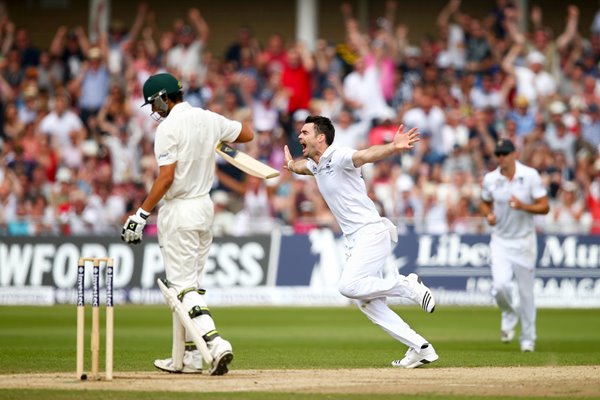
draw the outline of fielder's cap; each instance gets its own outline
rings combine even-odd
[[[496,143],[495,151],[493,152],[497,155],[502,154],[507,154],[511,153],[515,151],[515,147],[513,143],[508,139],[499,139]]]
[[[163,91],[164,94],[172,94],[177,93],[182,90],[182,84],[174,76],[168,73],[159,73],[148,78],[144,84],[143,88],[144,102],[143,106],[150,104],[154,97]]]

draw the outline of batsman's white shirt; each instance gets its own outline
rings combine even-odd
[[[229,120],[219,114],[199,108],[194,108],[187,101],[174,106],[169,114],[157,128],[154,149],[159,167],[177,162],[174,180],[164,197],[165,201],[158,212],[158,238],[163,256],[167,278],[178,291],[191,287],[201,287],[202,272],[212,239],[211,228],[214,216],[213,205],[208,194],[213,184],[215,165],[215,148],[218,141],[235,141],[241,131],[241,123]]]
[[[308,160],[307,166],[315,177],[321,193],[345,235],[350,235],[363,226],[381,221],[381,217],[378,213],[373,201],[368,197],[365,183],[361,175],[361,169],[354,166],[352,157],[356,150],[348,148],[331,145],[326,150],[317,164],[312,160]]]
[[[220,140],[230,142],[236,140],[241,130],[241,123],[230,120],[216,113],[199,108],[195,108],[185,101],[174,106],[165,120],[161,122],[157,129],[154,146],[155,156],[159,166],[167,165],[177,162],[174,182],[165,195],[165,200],[192,198],[208,194],[211,188],[214,179],[215,149],[216,145]]]

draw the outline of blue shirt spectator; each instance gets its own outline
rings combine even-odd
[[[529,135],[534,129],[536,125],[535,116],[534,112],[530,109],[528,100],[523,96],[517,96],[514,101],[515,110],[509,111],[508,118],[512,120],[516,123],[516,132],[517,136],[522,137]]]

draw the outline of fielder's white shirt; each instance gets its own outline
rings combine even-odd
[[[341,148],[331,144],[324,153],[317,164],[309,158],[307,166],[316,179],[317,184],[322,195],[345,235],[349,235],[365,225],[378,222],[382,220],[372,200],[368,197],[365,183],[362,177],[360,168],[353,167],[352,156],[356,150],[349,148]]]
[[[534,232],[534,215],[528,212],[517,210],[509,206],[509,202],[512,196],[527,204],[532,204],[535,200],[547,195],[546,189],[542,183],[539,173],[534,169],[516,161],[515,172],[512,180],[501,174],[499,167],[484,176],[481,198],[485,201],[493,203],[493,211],[496,217],[496,225],[492,227],[492,234],[507,239],[522,238]]]
[[[208,194],[213,184],[215,169],[215,148],[218,141],[232,142],[239,136],[242,127],[240,122],[230,120],[216,113],[199,108],[195,108],[185,101],[174,106],[165,120],[161,122],[156,131],[154,150],[158,165],[163,166],[177,162],[174,181],[165,195],[165,201],[176,198],[185,199],[194,198]]]

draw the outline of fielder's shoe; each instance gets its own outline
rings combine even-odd
[[[510,343],[514,338],[515,334],[515,330],[502,330],[501,333],[501,341],[506,344]]]
[[[183,370],[178,370],[174,368],[173,362],[171,358],[165,359],[158,359],[154,361],[154,366],[158,369],[171,373],[201,374],[203,365],[203,359],[201,354],[199,350],[194,350],[190,351],[185,351],[184,355],[183,366]]]
[[[521,343],[521,351],[524,352],[534,352],[535,348],[535,346],[533,342],[527,341],[525,341]]]
[[[401,367],[411,369],[433,362],[439,359],[439,357],[431,344],[424,344],[428,347],[423,348],[418,352],[411,347],[407,351],[404,358],[401,360],[395,360],[391,362],[392,366],[397,367]]]
[[[216,338],[209,342],[208,345],[210,351],[213,357],[213,362],[209,369],[209,375],[225,375],[228,371],[228,365],[232,362],[233,358],[232,347],[230,343],[220,337],[216,337]]]
[[[407,276],[407,280],[411,282],[413,293],[412,299],[424,309],[427,313],[433,313],[435,309],[435,300],[431,291],[428,287],[423,284],[420,278],[417,274],[412,273]]]

